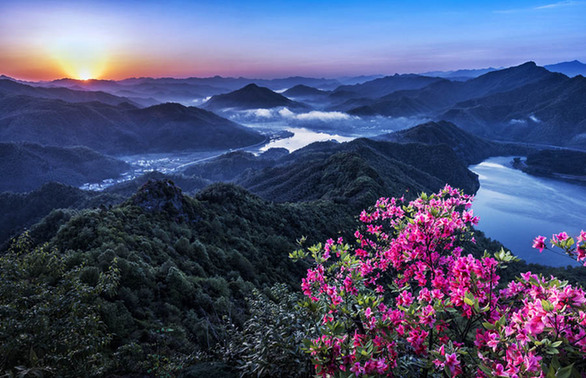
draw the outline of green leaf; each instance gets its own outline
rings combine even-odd
[[[466,291],[464,298],[464,302],[467,304],[471,306],[474,306],[475,300],[474,296],[471,293],[467,292]]]
[[[571,365],[558,369],[556,376],[558,378],[570,378],[572,373],[573,365],[572,363]]]
[[[549,312],[554,310],[554,307],[552,303],[547,300],[543,299],[541,301],[542,307],[545,311]]]

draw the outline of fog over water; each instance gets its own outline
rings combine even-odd
[[[553,233],[564,231],[575,237],[582,229],[586,229],[586,187],[558,180],[533,176],[512,168],[510,163],[514,157],[495,157],[468,168],[479,175],[480,187],[473,204],[474,213],[481,218],[478,227],[488,236],[501,242],[516,255],[530,263],[537,263],[553,266],[564,266],[573,264],[571,259],[545,249],[541,255],[538,250],[531,248],[533,239],[540,234],[549,239]]]

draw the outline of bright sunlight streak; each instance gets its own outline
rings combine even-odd
[[[51,54],[55,62],[60,68],[63,74],[68,77],[81,80],[98,79],[107,73],[108,61],[108,53],[103,42],[92,38],[84,38],[84,36],[68,36],[57,39],[53,42],[50,47]]]

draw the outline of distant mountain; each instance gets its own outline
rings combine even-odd
[[[411,90],[420,89],[441,80],[435,77],[430,77],[412,74],[406,74],[402,75],[396,74],[393,76],[388,76],[376,79],[359,84],[339,86],[334,92],[335,93],[343,92],[350,94],[354,97],[376,98],[384,96],[397,91],[406,90]]]
[[[379,136],[375,139],[390,141],[400,143],[421,143],[429,145],[444,144],[449,146],[467,165],[480,163],[482,161],[491,156],[520,154],[527,153],[530,149],[521,147],[493,142],[473,135],[459,128],[451,122],[440,121],[438,122],[429,122],[407,129]]]
[[[492,139],[582,147],[586,138],[586,79],[580,75],[571,79],[561,73],[553,73],[531,61],[518,66],[491,72],[464,82],[451,81],[443,79],[420,89],[397,91],[377,99],[363,99],[350,101],[338,106],[339,110],[344,110],[351,114],[363,116],[380,115],[396,117],[409,116],[425,117],[434,120],[445,120],[455,123],[461,128],[476,135]],[[339,109],[350,105],[356,105],[350,109]]]
[[[213,96],[202,106],[206,109],[212,110],[235,109],[239,110],[252,109],[265,109],[277,107],[300,108],[305,108],[305,105],[291,100],[280,94],[276,93],[265,87],[260,87],[255,84],[250,84],[242,88],[232,92]]]
[[[0,176],[7,179],[0,182],[0,191],[26,192],[36,189],[47,182],[58,182],[68,185],[79,186],[88,182],[98,182],[108,178],[115,178],[130,169],[129,165],[122,161],[107,157],[85,147],[70,147],[66,148],[42,146],[37,144],[23,143],[0,143]]]
[[[552,72],[562,73],[570,77],[573,77],[579,75],[586,76],[586,64],[576,60],[568,62],[564,62],[550,65],[546,65],[543,67]]]
[[[476,69],[463,69],[452,71],[433,71],[422,73],[420,75],[444,78],[452,80],[465,81],[485,74],[489,72],[496,71],[496,68],[488,67],[490,68]]]
[[[132,78],[117,81],[111,80],[89,80],[61,79],[48,82],[42,82],[26,83],[36,87],[62,87],[82,91],[103,91],[118,96],[123,96],[142,106],[150,106],[158,103],[177,102],[186,106],[199,105],[207,98],[214,95],[230,92],[252,83],[274,90],[284,90],[300,84],[325,89],[333,89],[342,84],[339,80],[331,79],[302,77],[300,76],[272,79],[237,78],[214,76],[216,77],[200,78],[195,77],[185,78],[152,78],[148,77]],[[362,78],[353,78],[359,82]]]
[[[292,98],[298,97],[301,98],[313,97],[326,96],[331,92],[325,91],[312,87],[300,84],[288,89],[284,92],[282,94],[287,97]]]
[[[91,102],[96,101],[111,105],[118,105],[126,103],[128,104],[137,105],[127,98],[117,96],[107,93],[99,91],[92,91],[74,90],[66,88],[51,88],[35,87],[17,82],[10,79],[0,78],[0,96],[7,96],[22,95],[26,96],[50,99],[57,99],[69,102],[79,103],[80,102]]]
[[[356,108],[347,110],[351,113],[365,115],[384,115],[397,116],[406,115],[411,116],[418,110],[422,115],[431,116],[435,113],[444,111],[452,107],[459,102],[475,98],[479,98],[493,94],[507,91],[558,75],[550,72],[542,67],[538,67],[534,62],[529,62],[522,65],[488,73],[465,82],[450,81],[445,79],[432,78],[434,82],[418,89],[399,90],[377,99],[373,99],[370,103],[361,105],[360,109]],[[400,110],[405,106],[405,111]]]
[[[460,102],[456,104],[449,110],[438,116],[439,118],[449,120],[478,135],[484,135],[490,138],[545,144],[550,144],[572,146],[583,148],[586,138],[586,78],[579,76],[570,79],[566,76],[558,73],[552,73],[546,78],[505,92],[492,94],[484,97]]]
[[[46,145],[65,146],[74,146],[83,145],[101,152],[114,154],[175,151],[241,147],[262,142],[265,138],[256,131],[242,126],[202,109],[174,104],[163,104],[141,109],[125,104],[114,106],[98,102],[78,103],[70,103],[59,100],[39,98],[27,96],[0,96],[0,140],[6,141],[32,142]]]

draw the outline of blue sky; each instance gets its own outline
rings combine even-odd
[[[147,1],[88,1],[30,0],[12,1],[0,0],[0,70],[6,74],[23,77],[74,76],[86,71],[88,76],[116,78],[131,76],[199,76],[220,75],[268,77],[303,75],[332,77],[341,75],[384,74],[472,68],[510,66],[533,60],[542,65],[575,59],[586,61],[586,1],[326,1]]]

